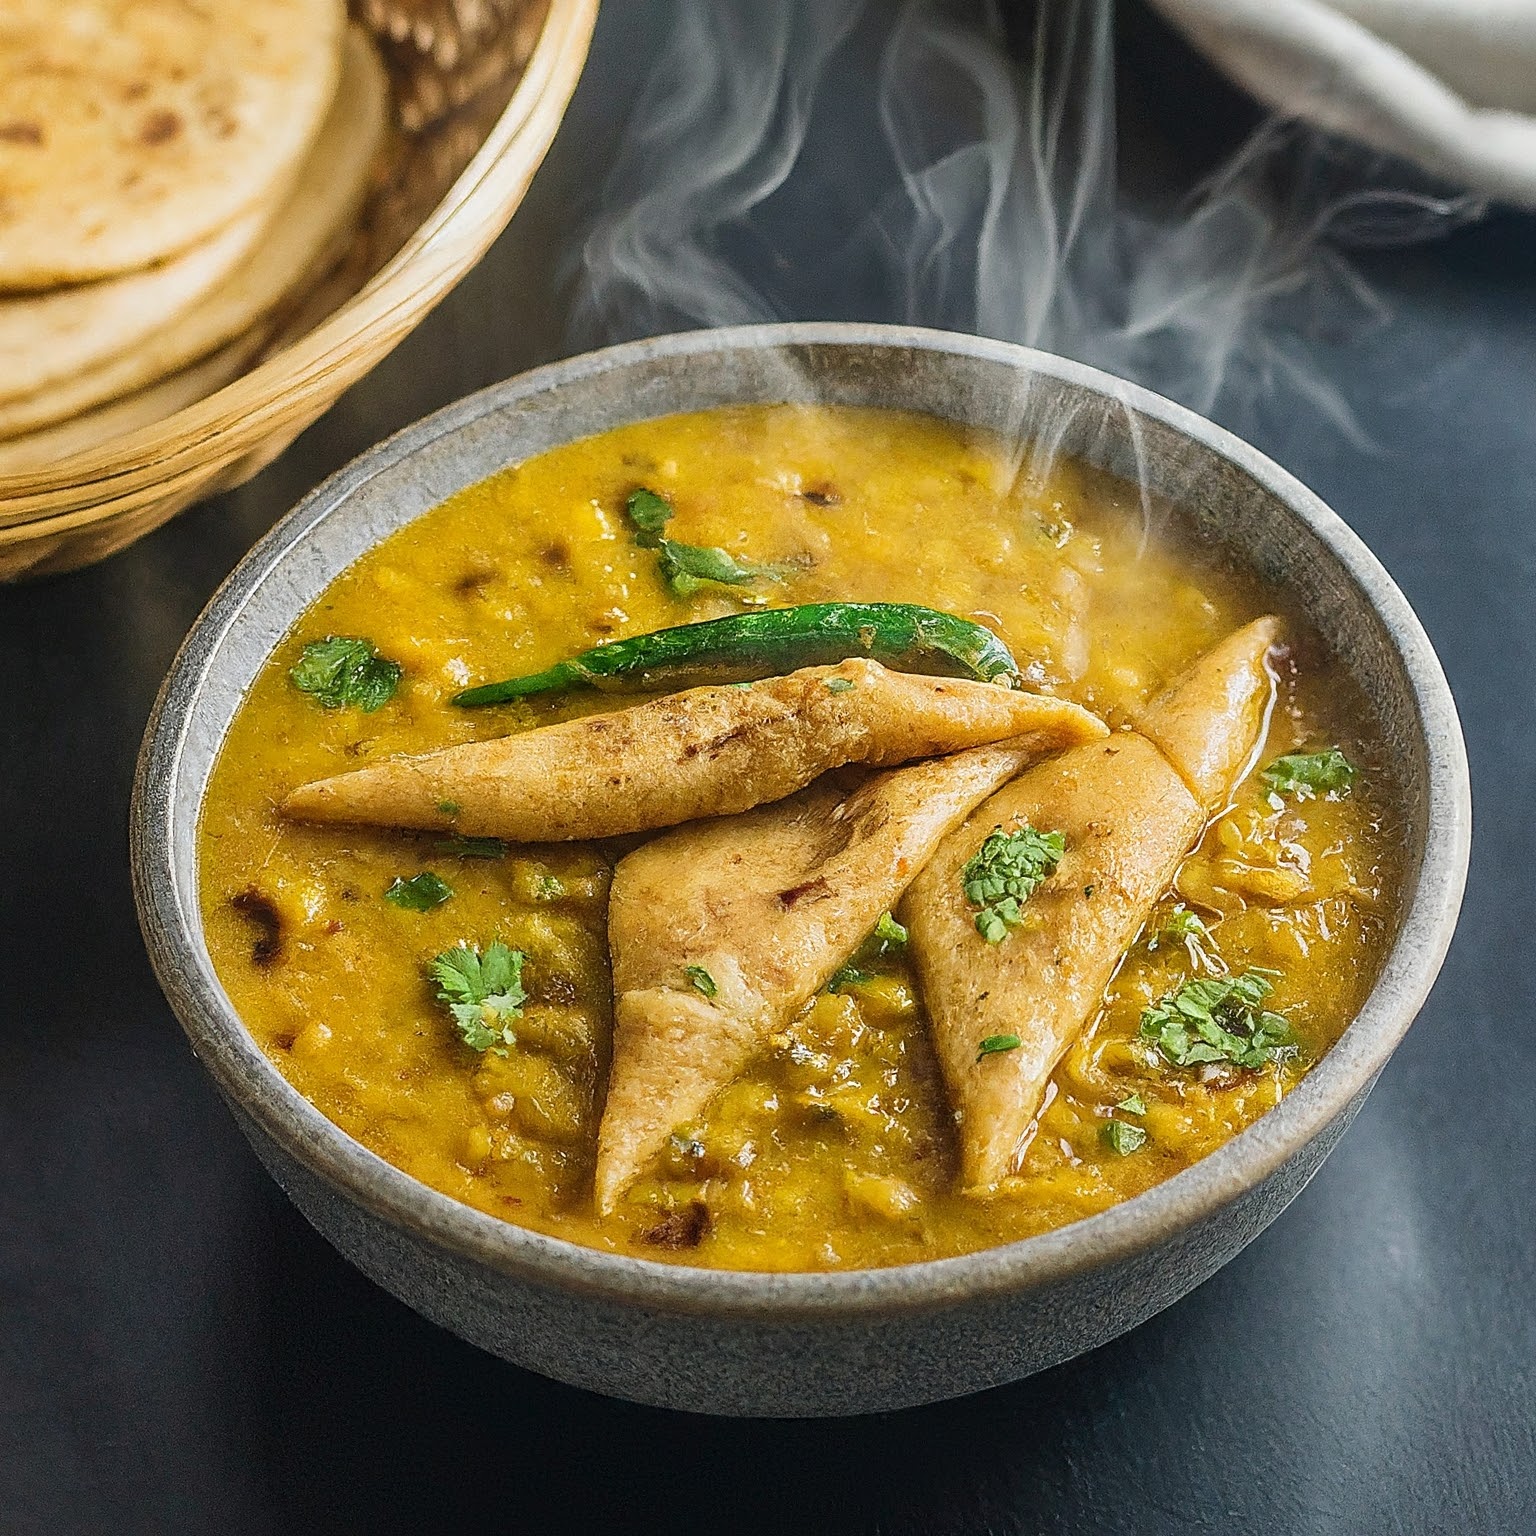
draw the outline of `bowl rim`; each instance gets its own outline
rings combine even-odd
[[[838,322],[795,322],[693,331],[634,341],[552,363],[465,396],[379,443],[325,480],[273,526],[236,566],[195,621],[167,673],[148,723],[134,781],[129,840],[135,900],[152,964],[191,1044],[233,1105],[306,1169],[368,1211],[423,1241],[534,1285],[674,1313],[766,1321],[921,1312],[1055,1283],[1168,1242],[1270,1177],[1365,1093],[1421,1009],[1449,948],[1465,885],[1471,833],[1470,776],[1456,707],[1439,660],[1407,600],[1366,545],[1319,497],[1257,449],[1183,406],[1087,365],[1010,343],[918,327]],[[972,1253],[874,1269],[802,1272],[712,1269],[610,1253],[515,1225],[431,1189],[362,1146],[302,1096],[260,1050],[219,985],[206,952],[195,891],[179,887],[170,838],[195,835],[196,820],[172,815],[189,722],[211,664],[249,598],[313,527],[371,479],[489,412],[623,366],[720,350],[811,345],[916,349],[999,363],[1105,396],[1165,425],[1232,464],[1277,498],[1340,562],[1388,631],[1412,691],[1427,764],[1427,833],[1413,894],[1376,984],[1341,1038],[1282,1102],[1203,1160],[1127,1201],[1052,1231]]]

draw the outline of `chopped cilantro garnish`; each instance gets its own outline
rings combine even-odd
[[[998,826],[960,871],[965,897],[980,909],[975,918],[976,929],[988,943],[998,943],[1021,921],[1023,904],[1057,867],[1065,851],[1065,836],[1059,831],[1043,833],[1028,825],[1006,833]]]
[[[397,907],[418,912],[425,912],[448,900],[454,893],[452,888],[438,875],[430,871],[424,871],[409,879],[397,877],[384,893],[385,899]]]
[[[447,1005],[467,1047],[481,1053],[489,1049],[505,1056],[507,1046],[516,1042],[511,1020],[520,1017],[527,996],[521,981],[525,955],[495,940],[484,951],[463,942],[439,955],[430,963],[429,972],[438,985],[437,999]]]
[[[1017,1034],[1000,1034],[983,1038],[979,1044],[977,1061],[989,1055],[1011,1051],[1020,1048],[1022,1041]]]
[[[760,579],[781,580],[779,573],[769,566],[737,560],[724,550],[714,547],[693,546],[668,540],[660,547],[658,564],[661,574],[676,595],[689,596],[705,584],[712,583],[731,586],[748,585]]]
[[[437,842],[435,846],[439,852],[462,858],[499,859],[506,855],[507,845],[502,839],[491,837],[469,837],[458,836]]]
[[[547,873],[540,876],[535,887],[535,899],[539,901],[551,901],[558,900],[566,894],[564,883],[557,877]]]
[[[665,527],[675,514],[671,504],[658,493],[642,487],[632,491],[626,501],[626,513],[637,530],[637,541],[646,547],[657,547],[646,542],[650,539],[660,539],[663,535]]]
[[[1143,1128],[1112,1118],[1102,1125],[1100,1135],[1105,1144],[1120,1157],[1129,1156],[1144,1145],[1147,1139],[1147,1133]]]
[[[856,686],[852,679],[844,677],[830,677],[825,682],[826,690],[833,693],[840,693],[850,691]]]
[[[684,973],[692,987],[707,999],[714,999],[718,994],[718,986],[713,977],[707,969],[696,965],[691,965],[684,968]]]
[[[872,932],[859,946],[850,959],[835,971],[827,985],[827,990],[835,993],[864,983],[872,979],[873,974],[867,967],[870,962],[877,961],[904,947],[908,939],[908,930],[887,910],[881,916]]]
[[[1156,950],[1164,943],[1186,943],[1192,940],[1197,944],[1210,938],[1208,926],[1199,915],[1191,911],[1181,902],[1176,904],[1161,928],[1147,940],[1148,950]]]
[[[1356,770],[1338,747],[1332,747],[1323,751],[1309,754],[1291,754],[1276,759],[1261,772],[1261,779],[1267,790],[1276,795],[1291,795],[1298,799],[1306,799],[1318,794],[1346,792],[1356,778]]]
[[[835,993],[860,985],[870,980],[870,973],[851,962],[841,965],[834,973],[827,984],[827,991]]]
[[[1129,1114],[1140,1116],[1145,1114],[1146,1110],[1145,1102],[1140,1092],[1133,1092],[1114,1106]]]
[[[289,674],[292,684],[328,709],[353,706],[368,714],[376,711],[392,698],[403,672],[400,665],[379,655],[371,642],[360,638],[330,636],[307,644]]]
[[[1177,903],[1170,914],[1162,930],[1165,937],[1182,940],[1191,937],[1209,937],[1209,931],[1203,919],[1197,914],[1191,911],[1182,903]]]
[[[780,573],[773,567],[737,560],[723,549],[682,543],[667,538],[662,531],[675,514],[671,504],[659,494],[646,488],[637,488],[627,497],[625,511],[635,529],[635,540],[640,547],[657,550],[659,573],[677,596],[689,596],[707,583],[735,586],[749,584],[760,579],[782,580]]]
[[[441,814],[450,818],[458,815],[461,809],[459,802],[448,799],[438,800],[435,808]]]
[[[1285,1017],[1261,1007],[1274,988],[1268,974],[1254,967],[1237,976],[1189,980],[1142,1013],[1140,1038],[1155,1045],[1169,1063],[1182,1067],[1225,1060],[1240,1067],[1257,1069],[1294,1049],[1295,1036]]]

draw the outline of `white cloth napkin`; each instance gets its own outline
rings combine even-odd
[[[1221,68],[1272,108],[1416,162],[1428,171],[1467,189],[1536,209],[1536,0],[1150,0],[1153,5]]]

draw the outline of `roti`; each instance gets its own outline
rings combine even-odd
[[[31,431],[140,389],[211,352],[243,332],[268,313],[329,258],[352,227],[368,187],[370,169],[384,137],[388,86],[379,58],[364,35],[354,27],[347,35],[341,80],[330,111],[290,193],[263,222],[249,259],[201,300],[129,350],[102,364],[0,406],[0,439]]]
[[[344,23],[343,0],[93,0],[6,0],[0,8],[0,289],[38,288],[110,275],[159,262],[191,246],[279,193],[313,142],[336,88]]]

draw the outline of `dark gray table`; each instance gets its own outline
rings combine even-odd
[[[1536,1528],[1536,1030],[1533,773],[1536,768],[1536,223],[1504,214],[1441,245],[1374,257],[1367,268],[1396,317],[1375,341],[1330,363],[1378,448],[1362,454],[1281,394],[1253,430],[1261,445],[1318,489],[1373,545],[1415,604],[1442,654],[1467,725],[1480,827],[1462,929],[1437,992],[1340,1149],[1294,1207],[1238,1260],[1179,1306],[1108,1348],[1011,1389],[881,1420],[796,1424],[714,1423],[603,1401],[518,1372],[439,1332],[362,1279],[313,1234],[262,1173],[186,1048],[143,959],[123,851],[131,767],[154,690],[186,626],[250,541],[324,475],[389,431],[465,391],[562,352],[563,310],[553,275],[588,188],[612,151],[625,90],[655,51],[648,8],[612,0],[573,113],[515,229],[432,320],[269,471],[93,571],[0,593],[0,976],[0,1530],[7,1532],[529,1531],[775,1529],[904,1532],[1526,1532]],[[1206,152],[1200,122],[1172,101],[1158,152],[1179,165]]]

